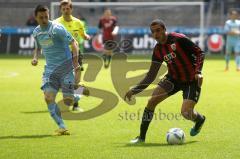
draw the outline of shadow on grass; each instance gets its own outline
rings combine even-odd
[[[166,143],[147,143],[133,144],[127,143],[129,144],[116,143],[119,144],[117,147],[125,148],[134,147],[163,147],[172,146],[170,147],[182,146],[190,144],[193,144],[199,141],[190,141],[188,142],[183,143],[185,144],[179,145],[170,145]]]
[[[0,140],[9,139],[39,139],[43,138],[54,137],[53,135],[27,135],[19,136],[15,136],[11,135],[13,136],[0,136]]]
[[[22,112],[20,113],[28,114],[32,114],[45,113],[50,113],[46,110],[42,111],[32,111],[26,112]]]

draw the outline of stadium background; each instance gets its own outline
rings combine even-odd
[[[150,49],[154,46],[154,41],[151,37],[148,27],[149,22],[154,18],[159,17],[159,18],[163,17],[168,27],[168,31],[174,31],[183,33],[192,38],[196,42],[198,42],[197,38],[199,34],[199,29],[197,25],[199,22],[199,12],[193,7],[187,10],[180,6],[175,6],[174,10],[181,10],[177,14],[171,13],[165,10],[158,12],[157,10],[146,13],[148,14],[143,14],[140,9],[131,14],[132,10],[128,8],[123,11],[121,10],[113,9],[113,14],[118,17],[120,29],[120,36],[124,35],[124,39],[129,39],[132,43],[130,48],[124,50],[124,52],[136,54],[146,54],[151,53]],[[7,53],[8,54],[31,55],[34,47],[34,41],[31,34],[34,27],[27,27],[26,24],[27,19],[33,14],[34,8],[40,1],[34,0],[24,0],[20,1],[8,0],[1,0],[0,3],[1,34],[2,34],[0,46],[0,53],[3,54]],[[228,15],[228,10],[233,8],[238,9],[240,4],[237,0],[231,0],[227,1],[221,0],[214,0],[208,1],[206,0],[204,7],[204,30],[205,34],[204,39],[204,50],[213,53],[223,53],[224,47],[224,42],[225,34],[223,29],[224,23]],[[91,8],[87,10],[81,11],[81,8],[76,8],[75,6],[73,14],[77,17],[81,14],[87,21],[88,29],[88,33],[92,36],[96,34],[97,30],[98,21],[103,12],[103,8]],[[96,42],[96,38],[92,38],[91,42],[86,40],[84,45],[86,49],[85,52],[98,52],[100,46]],[[41,3],[50,7],[50,1],[42,0]],[[137,2],[135,0],[127,1],[119,0],[116,2]],[[82,1],[73,1],[76,2],[90,2],[85,0],[84,0]],[[212,47],[210,49],[208,43],[210,43]],[[165,2],[163,1],[154,1],[157,2]],[[119,39],[123,39],[122,37],[117,38]],[[138,2],[144,2],[143,0]],[[181,2],[180,0],[175,2]],[[192,1],[198,2],[196,0]],[[185,16],[190,15],[192,16]]]

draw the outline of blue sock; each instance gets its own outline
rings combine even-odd
[[[240,55],[237,55],[236,58],[236,62],[237,68],[240,68]]]
[[[50,113],[51,117],[52,117],[59,127],[60,128],[66,129],[64,128],[66,128],[62,118],[62,117],[58,115],[60,115],[60,111],[56,103],[52,103],[48,105],[48,109]]]
[[[61,112],[58,106],[56,104],[55,110],[56,114],[60,117],[61,117]]]
[[[74,94],[74,103],[77,103],[80,99],[80,95],[76,94]]]
[[[231,56],[227,54],[225,55],[226,67],[230,66],[229,65],[230,57]]]

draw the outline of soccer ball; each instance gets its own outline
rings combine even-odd
[[[183,130],[179,128],[171,128],[167,133],[166,137],[168,144],[174,145],[177,144],[183,144],[185,140],[185,134]]]

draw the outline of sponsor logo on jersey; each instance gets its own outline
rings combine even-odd
[[[164,61],[168,63],[172,63],[173,59],[176,58],[176,53],[172,52],[164,56]]]

